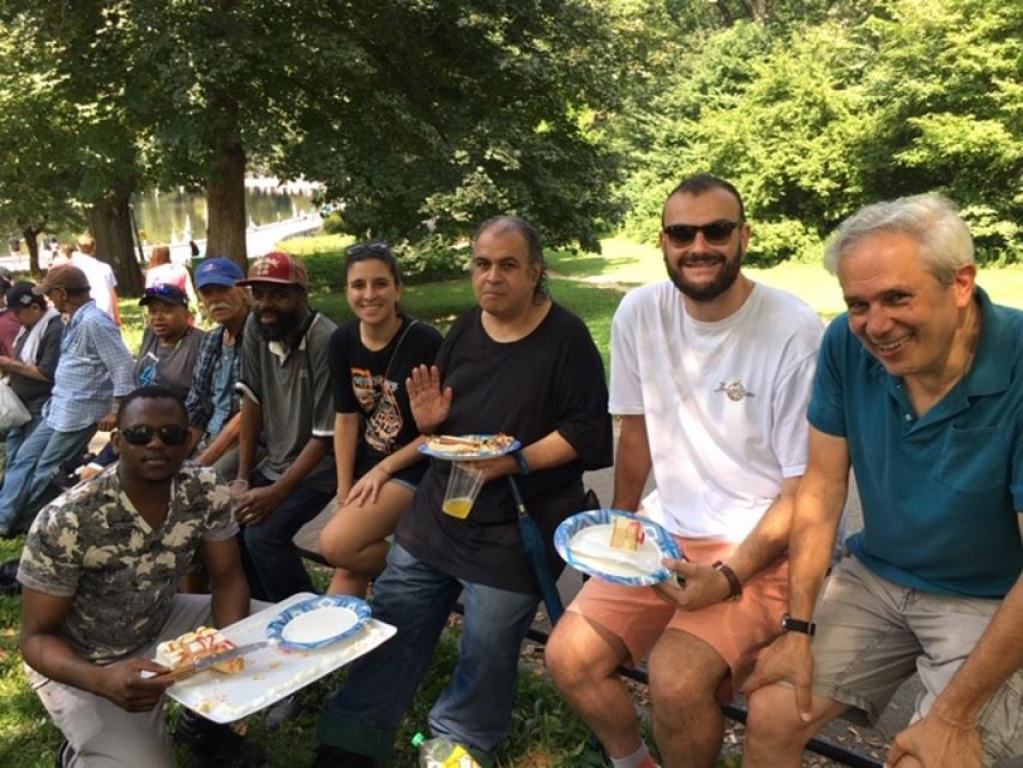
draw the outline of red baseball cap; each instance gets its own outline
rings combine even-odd
[[[283,252],[275,252],[267,254],[253,263],[249,270],[247,279],[238,281],[236,285],[244,286],[256,283],[269,283],[295,285],[307,289],[307,275],[305,266],[299,259]]]

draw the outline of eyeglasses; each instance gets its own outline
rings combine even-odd
[[[154,438],[158,436],[164,445],[173,447],[182,445],[188,439],[189,431],[185,426],[171,425],[156,428],[146,425],[136,425],[120,431],[125,441],[134,446],[144,446],[153,442]]]
[[[707,243],[714,245],[723,245],[729,241],[735,229],[740,226],[742,222],[726,220],[720,220],[701,225],[675,224],[666,226],[662,229],[673,247],[684,247],[692,244],[698,232],[702,232]]]
[[[368,242],[355,244],[346,248],[345,253],[347,259],[356,259],[373,254],[378,254],[391,255],[391,248],[386,242],[380,241],[370,241]]]

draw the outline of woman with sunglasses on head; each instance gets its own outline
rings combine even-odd
[[[432,363],[442,341],[440,333],[428,324],[408,317],[401,309],[402,282],[399,266],[387,242],[371,241],[350,246],[346,251],[345,272],[346,298],[356,318],[336,329],[328,352],[336,407],[334,442],[338,481],[336,514],[320,535],[321,552],[336,568],[329,593],[365,596],[369,581],[383,571],[388,550],[387,538],[411,502],[415,488],[427,468],[417,448],[422,441],[412,418],[404,382],[414,367]]]

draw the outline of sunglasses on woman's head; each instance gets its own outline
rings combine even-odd
[[[158,436],[163,445],[175,447],[181,445],[188,439],[189,433],[188,428],[177,425],[169,425],[157,428],[146,425],[136,425],[120,430],[120,432],[125,441],[134,446],[144,446],[149,444]]]
[[[348,247],[345,251],[346,259],[355,259],[374,254],[392,255],[390,247],[386,242],[380,241],[370,241],[365,243],[359,243]]]
[[[723,245],[729,241],[735,229],[740,226],[741,222],[726,220],[719,220],[702,225],[676,224],[664,226],[663,231],[671,244],[676,247],[684,247],[692,244],[695,240],[698,232],[702,232],[707,243],[713,245]]]

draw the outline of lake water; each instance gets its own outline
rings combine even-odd
[[[201,194],[176,191],[153,190],[138,196],[133,202],[136,220],[143,244],[178,243],[205,239],[207,226],[207,211],[205,195]],[[260,226],[298,217],[316,210],[312,189],[287,190],[246,186],[246,213],[250,223]]]

